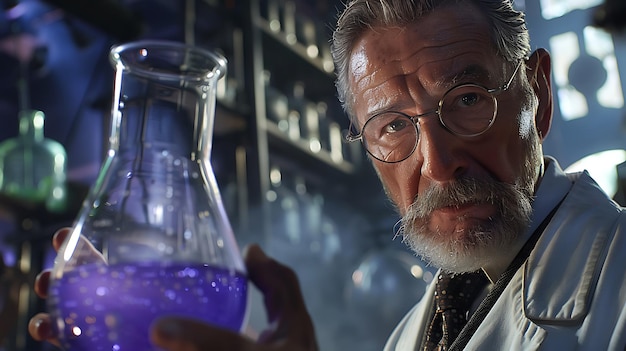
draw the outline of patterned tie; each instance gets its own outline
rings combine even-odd
[[[424,351],[433,351],[431,350],[446,351],[456,338],[468,320],[468,313],[476,296],[487,285],[487,279],[483,272],[477,272],[452,275],[447,273],[441,273],[436,284],[435,299],[436,312],[427,332],[426,339],[424,346]]]

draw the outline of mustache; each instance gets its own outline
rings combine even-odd
[[[435,210],[446,207],[457,207],[473,203],[487,203],[498,206],[501,210],[506,212],[508,207],[513,204],[512,202],[522,190],[515,185],[497,181],[472,178],[460,178],[444,186],[438,185],[434,185],[430,187],[423,193],[416,197],[409,211],[413,213],[417,217],[426,217]]]

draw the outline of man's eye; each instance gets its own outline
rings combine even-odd
[[[405,119],[397,119],[392,121],[385,126],[384,131],[386,133],[395,133],[402,130],[407,127],[408,121]]]
[[[464,106],[472,106],[478,103],[480,99],[480,98],[479,94],[475,93],[469,93],[460,97],[459,102],[461,104]]]

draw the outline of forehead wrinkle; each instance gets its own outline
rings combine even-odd
[[[483,66],[479,64],[471,64],[464,68],[461,72],[454,74],[450,75],[449,81],[454,85],[458,83],[470,82],[475,83],[483,83],[491,80],[491,75],[489,71]]]
[[[441,63],[447,61],[451,62],[450,67],[460,66],[454,62],[458,61],[463,62],[463,57],[475,54],[481,55],[484,52],[477,50],[468,50],[464,40],[459,40],[455,42],[439,45],[431,45],[420,50],[414,53],[404,60],[400,60],[406,63],[402,65],[403,72],[408,75],[415,73],[428,64],[434,64],[433,68],[428,70],[433,86],[440,87],[455,83],[465,76],[471,77],[471,74],[482,75],[488,75],[488,71],[479,65],[469,65],[466,67],[462,67],[464,71],[460,72],[446,68],[441,68]],[[421,51],[433,51],[422,57],[417,57]],[[424,61],[425,57],[430,57],[430,60]],[[456,46],[460,46],[458,50],[454,50]]]
[[[387,47],[388,42],[380,40],[390,33],[397,31],[394,35],[404,36],[411,29],[394,27],[388,28],[371,27],[369,34],[364,35],[379,45],[373,53],[371,43],[353,52],[350,59],[349,70],[356,88],[365,88],[375,83],[377,77],[383,69],[388,69],[392,66],[397,72],[390,72],[390,74],[411,74],[417,71],[424,63],[417,67],[413,67],[413,62],[420,62],[421,57],[448,57],[456,51],[461,52],[467,49],[466,42],[474,40],[478,42],[487,40],[485,34],[489,33],[481,26],[477,26],[473,23],[467,23],[461,18],[452,28],[438,28],[434,31],[428,30],[423,31],[416,29],[412,29],[416,37],[427,41],[406,56],[393,59],[393,52],[398,53],[394,47]],[[381,50],[386,52],[386,47],[392,51],[391,57],[387,57],[388,61],[384,60],[384,65],[377,67],[371,67],[371,54],[381,55]],[[411,47],[414,36],[408,34],[404,39],[402,45],[406,47]],[[460,38],[456,35],[450,35],[449,33],[455,34],[460,31],[466,34]],[[442,76],[442,73],[434,72],[433,76]]]
[[[489,81],[490,75],[489,70],[479,63],[462,63],[466,66],[455,65],[454,61],[463,61],[463,54],[445,60],[453,60],[451,64],[442,66],[440,61],[435,59],[413,65],[400,65],[401,69],[396,69],[397,73],[391,75],[379,69],[369,75],[364,76],[359,82],[364,100],[369,101],[366,115],[373,115],[384,110],[401,110],[405,108],[415,106],[415,104],[422,105],[417,101],[422,101],[425,94],[439,99],[443,91],[461,83],[485,83]],[[432,63],[428,76],[420,76],[415,72]],[[411,96],[410,100],[400,97],[406,92]],[[385,94],[378,94],[380,90],[385,90]],[[459,69],[449,68],[459,66]]]
[[[398,101],[403,99],[399,98],[407,89],[407,81],[405,75],[399,74],[394,76],[390,77],[376,85],[364,89],[362,94],[363,98],[369,102],[367,105],[367,115],[372,115],[384,110],[395,109],[400,109],[404,106],[398,106]],[[381,89],[385,91],[385,94],[380,94]]]
[[[432,85],[438,87],[441,89],[449,89],[460,84],[469,83],[480,84],[484,85],[491,81],[492,74],[490,72],[485,66],[478,63],[465,63],[464,66],[460,66],[459,69],[450,69],[439,75]]]
[[[353,80],[354,84],[357,89],[365,92],[381,88],[386,85],[396,86],[392,84],[386,84],[392,81],[404,82],[402,85],[406,87],[406,81],[412,74],[421,84],[421,79],[416,72],[428,62],[419,63],[419,59],[411,60],[428,48],[418,48],[415,52],[405,57],[395,58],[391,58],[383,64],[377,67],[370,67],[371,71],[367,73],[366,64],[366,59],[360,62],[356,67],[362,70],[359,75],[355,74]],[[427,54],[423,57],[429,57]]]
[[[373,111],[379,111],[388,108],[401,108],[405,101],[413,101],[412,107],[422,102],[430,104],[448,89],[463,82],[468,83],[473,82],[486,85],[490,76],[489,71],[480,60],[488,52],[495,50],[485,23],[468,22],[464,15],[457,14],[455,18],[442,26],[434,26],[425,18],[424,24],[403,28],[372,28],[362,36],[360,42],[354,46],[348,69],[353,92],[360,92],[365,108],[360,112],[368,114]],[[409,94],[406,99],[402,97],[405,93]]]
[[[362,59],[356,58],[355,63],[351,65],[352,69],[351,72],[354,77],[353,79],[355,86],[362,89],[366,89],[374,85],[380,85],[399,76],[406,74],[406,70],[404,68],[402,62],[406,60],[404,58],[392,59],[385,61],[385,64],[377,67],[371,66],[371,62],[366,57]],[[365,54],[359,51],[359,55],[367,56]],[[368,64],[372,70],[368,73]],[[382,75],[382,79],[378,77]]]

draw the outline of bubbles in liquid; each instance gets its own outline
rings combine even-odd
[[[58,320],[57,324],[63,345],[69,351],[110,351],[117,345],[120,350],[152,351],[149,341],[148,333],[150,325],[158,316],[172,314],[198,319],[236,331],[241,329],[245,316],[247,297],[247,280],[242,274],[206,265],[188,265],[180,264],[164,266],[157,263],[137,265],[85,266],[71,272],[66,272],[62,279],[54,282],[51,288],[53,299],[51,303],[53,315]]]

